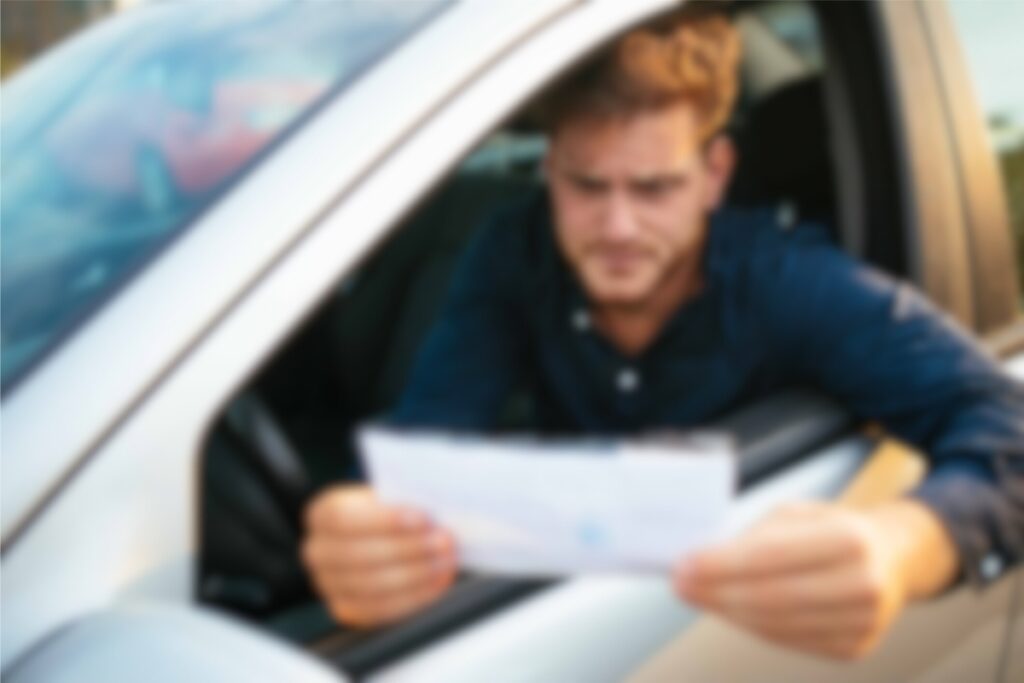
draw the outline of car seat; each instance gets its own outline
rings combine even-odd
[[[299,556],[299,546],[302,535],[302,510],[312,490],[306,466],[266,404],[254,391],[247,390],[233,400],[209,437],[202,470],[199,570],[199,597],[203,602],[252,617],[265,616],[312,595]]]
[[[756,102],[747,117],[746,122],[734,135],[738,150],[739,161],[736,174],[728,194],[728,203],[743,206],[788,203],[795,209],[799,218],[823,223],[834,233],[836,224],[835,178],[830,148],[822,82],[819,76],[810,76],[788,83]]]

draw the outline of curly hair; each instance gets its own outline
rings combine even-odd
[[[537,112],[545,127],[552,132],[568,119],[584,116],[607,118],[619,118],[683,102],[692,103],[696,108],[700,122],[700,137],[705,141],[716,134],[729,119],[738,91],[738,66],[741,50],[738,32],[727,18],[719,12],[696,7],[680,11],[634,30],[589,59],[556,84],[541,98]]]

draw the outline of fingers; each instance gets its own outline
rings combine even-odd
[[[333,617],[338,621],[346,625],[358,628],[366,628],[375,627],[398,621],[422,609],[439,598],[450,586],[450,582],[441,582],[436,584],[426,583],[413,590],[390,595],[378,596],[371,598],[347,598],[326,600],[327,607]]]
[[[320,567],[329,571],[373,568],[434,557],[447,557],[453,554],[454,540],[448,533],[438,529],[427,529],[421,532],[383,534],[372,536],[357,536],[340,543],[335,535],[311,534],[303,544],[303,559],[306,565]]]
[[[399,619],[435,600],[455,581],[457,565],[454,538],[442,529],[438,529],[421,513],[382,504],[367,487],[337,487],[320,495],[307,509],[308,533],[302,547],[302,559],[309,572],[313,584],[335,618],[347,625],[361,627],[377,626]]]
[[[692,580],[676,583],[682,597],[692,603],[709,609],[741,615],[748,613],[763,613],[776,614],[784,611],[852,607],[873,607],[879,594],[858,566],[837,565],[823,570],[814,570],[748,578],[717,580]]]
[[[857,658],[870,651],[885,629],[890,614],[882,606],[882,596],[847,567],[819,575],[812,573],[790,577],[733,582],[709,597],[687,598],[693,603],[717,613],[731,622],[776,644],[821,656],[843,659]],[[850,590],[849,585],[856,583],[863,587],[858,590]]]
[[[854,660],[861,659],[872,651],[878,642],[877,638],[864,639],[846,636],[810,636],[799,638],[781,637],[765,634],[757,634],[761,637],[780,646],[817,656],[841,660]]]
[[[855,529],[836,530],[835,523],[825,525],[812,517],[798,516],[786,509],[781,514],[774,516],[745,536],[698,554],[691,558],[687,572],[694,581],[726,581],[757,578],[780,573],[787,573],[842,563],[856,558],[861,551],[860,536]]]
[[[371,489],[365,486],[341,486],[329,490],[317,497],[309,507],[306,516],[307,530],[347,535],[364,535],[383,534],[424,529],[430,524],[425,515],[415,510],[381,504]]]
[[[369,571],[365,569],[324,571],[319,573],[318,578],[326,595],[356,599],[371,599],[382,596],[392,596],[400,593],[414,591],[424,586],[441,583],[447,578],[455,573],[455,566],[452,560],[427,557],[415,561],[382,566]]]
[[[903,605],[902,574],[885,531],[866,514],[835,505],[817,504],[779,510],[742,537],[695,555],[678,567],[673,580],[681,598],[699,607],[712,610],[732,622],[774,642],[824,656],[853,659],[869,652],[878,642]]]
[[[869,653],[879,642],[885,631],[884,626],[877,613],[865,608],[848,608],[787,615],[782,618],[742,621],[733,619],[736,624],[775,644],[811,654],[839,659],[857,659]]]
[[[866,631],[874,625],[875,615],[871,610],[863,607],[856,606],[814,610],[795,611],[787,614],[768,615],[764,613],[749,613],[730,617],[733,621],[770,639],[806,639],[811,638],[823,640],[834,639]]]

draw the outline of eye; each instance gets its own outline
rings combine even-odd
[[[684,186],[682,180],[678,179],[659,178],[649,180],[639,181],[633,184],[633,191],[643,199],[652,200],[662,199],[671,192]]]
[[[665,194],[667,188],[664,182],[658,181],[637,183],[634,188],[637,194],[645,198],[652,199],[656,199]]]
[[[569,179],[571,185],[579,193],[592,196],[596,196],[602,194],[607,190],[608,184],[604,181],[585,176],[571,176]]]

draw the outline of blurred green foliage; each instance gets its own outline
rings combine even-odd
[[[5,78],[46,49],[87,24],[113,11],[116,7],[115,0],[1,0],[0,5],[0,77]]]
[[[1016,241],[1016,255],[1019,266],[1018,271],[1022,301],[1022,307],[1024,307],[1024,144],[1003,153],[1000,158],[1011,222]]]

